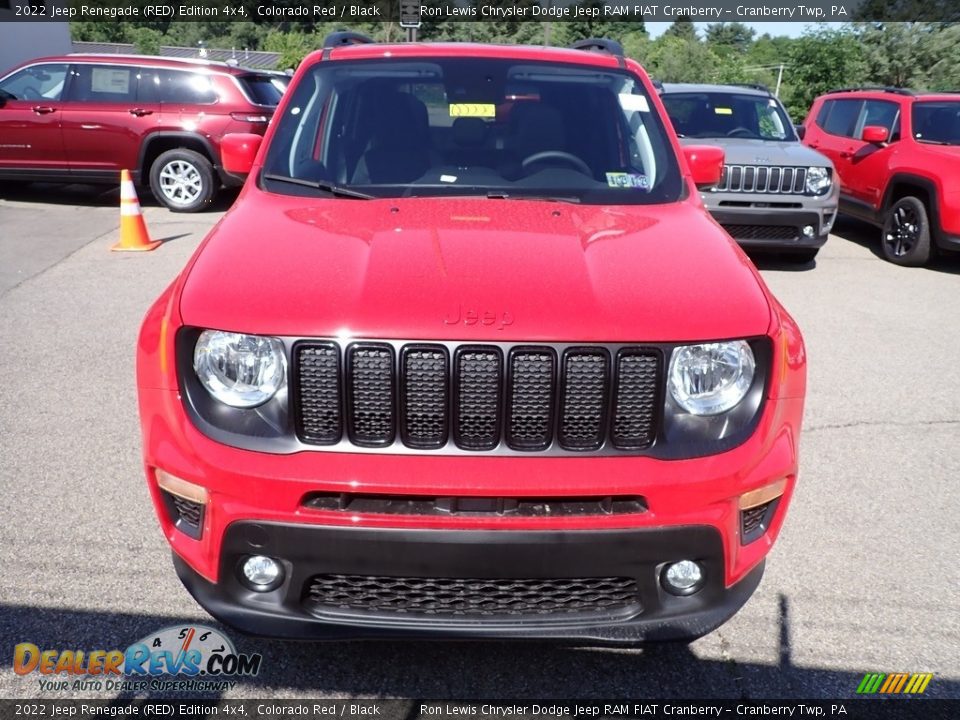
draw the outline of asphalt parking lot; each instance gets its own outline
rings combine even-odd
[[[227,697],[616,698],[850,698],[865,672],[932,672],[927,697],[960,698],[960,579],[957,544],[960,533],[960,337],[960,258],[939,261],[930,268],[903,269],[879,259],[873,229],[844,222],[813,265],[799,267],[759,260],[764,279],[800,323],[807,341],[810,373],[799,490],[759,591],[734,620],[687,648],[666,646],[637,650],[574,648],[543,644],[386,643],[302,644],[255,640],[230,633],[241,651],[264,654],[260,675],[237,683]],[[145,203],[150,234],[167,242],[151,254],[113,254],[107,250],[117,239],[118,195],[114,189],[36,186],[0,188],[0,553],[4,585],[0,597],[0,698],[38,696],[37,676],[15,676],[10,663],[14,644],[30,641],[45,649],[119,649],[159,628],[183,622],[213,623],[180,586],[142,480],[134,376],[136,330],[148,305],[172,279],[223,211],[187,216]]]

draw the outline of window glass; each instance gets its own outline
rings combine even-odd
[[[86,102],[129,103],[136,101],[137,68],[133,66],[93,65],[79,64],[73,67],[71,84],[68,95],[71,101]]]
[[[0,82],[0,96],[8,99],[25,100],[46,100],[55,101],[61,98],[67,74],[67,64],[44,64],[26,68],[14,74]]]
[[[865,113],[860,132],[860,136],[862,136],[862,127],[871,126],[878,126],[886,128],[891,137],[893,134],[893,126],[898,114],[898,104],[886,101],[870,100],[865,102]]]
[[[818,127],[825,128],[826,120],[835,101],[825,101],[822,105],[816,117],[815,122]]]
[[[824,125],[824,130],[831,134],[840,136],[853,137],[856,124],[863,102],[858,100],[835,100]]]
[[[309,187],[266,177],[273,176],[332,184],[380,197],[510,196],[552,196],[586,203],[633,204],[676,201],[683,189],[678,163],[661,120],[638,78],[626,71],[492,58],[432,58],[427,61],[390,59],[316,64],[305,72],[287,103],[266,155],[264,184],[269,190],[291,194],[311,193]]]
[[[796,139],[789,119],[779,102],[773,97],[722,92],[678,93],[668,92],[663,95],[662,99],[676,131],[681,137],[698,138],[740,138],[779,141]]]
[[[930,101],[915,102],[912,111],[912,121],[914,138],[919,142],[937,144],[960,145],[960,100]]]
[[[246,91],[255,104],[269,106],[276,106],[287,86],[289,78],[276,75],[246,75],[238,78]]]
[[[159,90],[160,101],[164,103],[185,105],[214,103],[218,99],[210,76],[200,73],[185,71],[159,70],[160,84]]]

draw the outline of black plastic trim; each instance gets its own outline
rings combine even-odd
[[[557,414],[558,382],[558,374],[557,355],[554,349],[548,346],[517,345],[511,348],[507,355],[505,373],[501,374],[505,381],[501,385],[501,395],[505,398],[506,404],[504,416],[504,435],[506,443],[511,449],[523,452],[541,451],[549,447],[553,442],[555,434],[555,419]],[[534,442],[515,439],[511,432],[511,419],[513,411],[513,399],[516,394],[513,389],[515,378],[513,363],[515,357],[530,354],[548,355],[550,359],[550,404],[546,424],[546,434],[544,440],[540,442]]]
[[[601,447],[607,435],[607,430],[611,415],[610,411],[613,382],[613,372],[612,363],[609,351],[605,348],[592,346],[566,348],[562,354],[559,376],[561,380],[558,393],[559,403],[557,415],[560,423],[557,428],[557,440],[561,447],[572,452],[597,450]],[[604,358],[604,368],[603,393],[600,421],[598,428],[598,437],[594,443],[574,443],[564,439],[562,429],[567,392],[569,374],[567,369],[570,356],[583,356],[590,355]]]
[[[346,413],[344,417],[347,435],[352,443],[360,447],[366,447],[375,448],[388,446],[393,443],[397,435],[398,417],[397,394],[397,360],[395,350],[390,344],[364,341],[351,343],[346,348],[343,365],[343,375],[345,384],[344,393]],[[354,374],[352,360],[354,353],[362,350],[370,350],[387,351],[390,357],[391,369],[390,377],[391,389],[391,401],[390,405],[392,420],[389,435],[380,440],[368,440],[360,438],[355,431],[355,413],[353,389]]]
[[[505,395],[505,381],[504,354],[501,348],[494,345],[473,344],[459,346],[454,350],[452,369],[452,411],[451,415],[452,435],[455,444],[460,448],[479,451],[492,450],[498,446],[503,436],[503,426]],[[459,429],[460,405],[459,399],[460,393],[460,364],[462,356],[470,352],[493,352],[498,356],[499,372],[499,378],[495,437],[488,443],[472,443],[463,439],[460,435]]]
[[[343,380],[343,351],[337,343],[330,341],[297,341],[291,348],[290,374],[288,381],[290,389],[290,402],[296,435],[302,442],[314,445],[335,445],[343,439],[345,420],[345,395],[346,391]],[[320,440],[309,438],[304,430],[302,422],[303,417],[301,403],[300,372],[300,354],[302,350],[317,347],[336,350],[337,373],[339,389],[339,428],[336,437],[329,440]]]
[[[665,353],[657,347],[639,346],[620,349],[613,358],[611,370],[612,378],[607,432],[611,445],[619,450],[644,450],[658,443],[664,417],[664,400],[668,378]],[[652,436],[648,442],[631,443],[616,440],[615,429],[617,401],[620,385],[620,359],[632,356],[654,356],[657,363],[656,369],[657,385],[652,422],[653,426]]]
[[[399,424],[401,441],[409,448],[433,449],[442,448],[449,440],[451,425],[453,421],[451,363],[449,352],[445,346],[437,344],[421,343],[412,343],[403,346],[399,354],[399,382],[397,390],[399,409]],[[445,396],[445,408],[446,418],[442,438],[437,442],[422,442],[411,438],[407,425],[407,393],[406,389],[407,369],[407,357],[411,352],[441,352],[444,357],[444,363],[446,374],[446,382],[444,386]]]

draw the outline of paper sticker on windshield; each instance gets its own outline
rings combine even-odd
[[[714,110],[715,114],[720,115],[732,115],[733,113],[732,108],[724,107],[715,107]]]
[[[625,93],[618,94],[619,102],[624,111],[628,111],[649,112],[649,105],[645,96]]]
[[[650,189],[650,180],[645,174],[617,172],[607,172],[606,177],[608,186],[616,188],[631,188]]]
[[[449,110],[450,117],[469,117],[492,118],[496,117],[496,108],[495,104],[479,103],[450,103]]]

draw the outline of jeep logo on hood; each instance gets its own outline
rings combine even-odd
[[[514,324],[515,318],[509,311],[497,311],[467,308],[460,304],[456,309],[447,313],[443,319],[444,325],[458,325],[462,323],[467,326],[479,325],[488,327],[496,325],[497,329],[502,331],[504,327]]]

